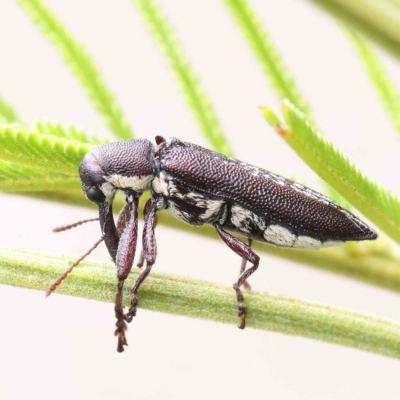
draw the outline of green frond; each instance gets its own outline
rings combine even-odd
[[[400,243],[400,199],[388,190],[367,177],[356,167],[336,148],[308,123],[305,116],[293,105],[286,99],[282,104],[282,110],[288,129],[280,124],[273,126],[281,136],[314,171],[348,201],[388,235]]]
[[[150,31],[153,35],[161,49],[171,69],[178,81],[182,91],[200,127],[203,134],[215,150],[229,156],[233,156],[233,152],[224,134],[219,122],[215,111],[199,79],[193,70],[189,62],[185,56],[180,44],[171,26],[159,7],[154,0],[133,0],[144,19]]]
[[[36,130],[39,134],[46,135],[50,135],[71,140],[76,140],[81,142],[88,143],[95,145],[103,145],[109,142],[106,138],[101,138],[94,134],[89,134],[75,127],[70,125],[66,127],[62,126],[60,123],[48,121],[37,121],[35,125]]]
[[[18,193],[30,191],[59,190],[80,189],[81,185],[77,171],[75,177],[56,173],[45,170],[41,170],[24,165],[0,160],[0,191],[3,191],[11,193]]]
[[[0,127],[0,159],[17,163],[53,172],[62,173],[68,175],[77,176],[77,170],[80,162],[84,155],[91,150],[94,146],[73,140],[69,140],[48,135],[40,135],[34,132],[21,128],[17,128],[6,126]]]
[[[268,35],[258,18],[255,11],[251,7],[248,1],[244,0],[224,0],[224,2],[234,18],[237,24],[242,31],[255,56],[259,62],[272,87],[275,91],[279,99],[288,99],[300,109],[304,114],[310,115],[309,106],[301,93],[277,49]]]
[[[111,131],[120,139],[130,139],[134,136],[128,122],[124,118],[122,111],[112,93],[104,82],[98,69],[85,49],[82,44],[75,40],[73,37],[56,17],[42,1],[38,0],[18,0],[19,4],[21,5],[32,20],[42,31],[58,50],[63,58],[86,91],[87,95],[94,105],[97,110],[104,118]]]
[[[310,0],[327,11],[334,17],[348,26],[364,34],[390,52],[400,60],[400,9],[398,0],[367,0],[359,1],[337,0]]]
[[[370,80],[373,85],[387,112],[400,136],[400,94],[394,83],[389,77],[382,63],[373,49],[360,35],[346,29],[343,29],[346,35],[349,39],[363,63]]]
[[[11,104],[7,102],[0,97],[0,122],[3,124],[9,124],[17,122],[19,122],[19,118]]]
[[[246,296],[247,315],[246,322],[247,326],[257,329],[270,330],[292,335],[297,335],[355,348],[395,358],[400,358],[400,325],[390,321],[348,310],[278,295],[250,292]],[[153,272],[148,277],[140,292],[140,308],[232,324],[232,329],[236,328],[237,318],[237,303],[232,289],[208,282],[201,281]],[[74,260],[69,257],[50,255],[2,248],[0,252],[0,283],[45,291],[53,282]],[[101,264],[91,261],[83,261],[58,288],[56,292],[113,303],[115,298],[116,282],[115,269],[108,264]],[[130,296],[131,282],[136,279],[140,271],[134,268],[125,286],[125,306]]]

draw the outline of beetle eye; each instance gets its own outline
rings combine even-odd
[[[94,186],[90,187],[85,191],[85,193],[87,198],[91,201],[98,204],[99,203],[101,203],[105,201],[105,196],[103,192],[98,187]]]

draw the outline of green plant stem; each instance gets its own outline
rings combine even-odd
[[[275,331],[293,335],[297,335],[356,348],[394,358],[400,358],[400,324],[347,310],[282,296],[251,292],[246,294],[247,316],[247,326],[259,329]],[[207,282],[152,272],[140,290],[140,308],[233,324],[238,322],[235,296],[232,289]],[[65,257],[40,254],[20,250],[0,249],[0,282],[6,284],[33,289],[44,290],[75,260]],[[116,289],[116,273],[113,265],[85,261],[57,288],[57,292],[100,301],[114,302]],[[129,305],[131,282],[138,277],[139,270],[134,269],[125,287],[125,305]]]
[[[353,28],[365,34],[371,39],[382,46],[400,60],[400,6],[391,0],[310,0],[330,13],[336,18]]]

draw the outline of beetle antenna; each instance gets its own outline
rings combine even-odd
[[[88,222],[97,221],[99,220],[98,216],[97,218],[93,218],[79,221],[72,224],[58,227],[52,229],[54,230],[51,231],[56,232],[60,232],[71,229]]]
[[[102,236],[86,253],[77,260],[59,277],[49,288],[46,292],[45,298],[46,297],[47,298],[50,294],[56,290],[57,286],[61,284],[63,280],[67,277],[68,274],[72,272],[72,270],[94,250],[104,239],[106,235],[102,235]]]

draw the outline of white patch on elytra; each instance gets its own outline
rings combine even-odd
[[[327,240],[329,241],[322,242],[321,247],[323,248],[327,247],[340,246],[344,244],[344,243],[345,242],[341,241]]]
[[[251,211],[236,205],[231,207],[231,223],[239,230],[247,233],[251,233],[250,225],[256,225],[260,231],[265,230],[265,223],[263,219]]]
[[[307,236],[298,236],[296,241],[295,242],[292,247],[295,248],[303,249],[316,250],[320,249],[321,245],[321,241],[318,240]]]
[[[287,229],[278,225],[270,225],[264,232],[264,239],[268,242],[276,245],[282,247],[292,247],[296,241],[296,236]]]
[[[131,189],[139,193],[149,189],[151,181],[154,179],[153,175],[139,176],[133,176],[129,177],[121,175],[115,174],[110,176],[103,178],[108,182],[113,185],[117,189]]]

